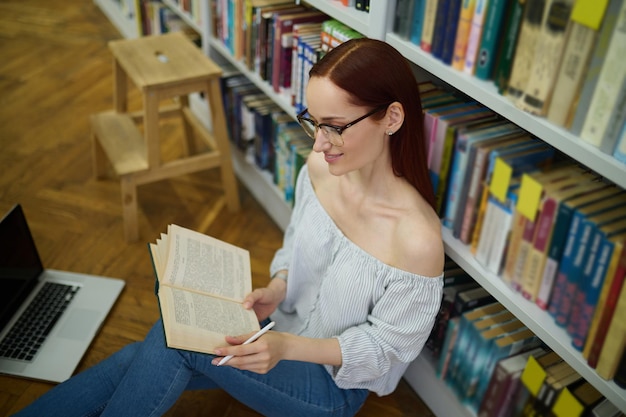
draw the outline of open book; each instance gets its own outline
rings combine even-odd
[[[156,277],[155,291],[157,295],[165,332],[166,344],[170,347],[207,353],[213,353],[217,347],[226,345],[224,335],[239,335],[257,331],[260,327],[254,311],[244,309],[242,305],[243,299],[252,290],[252,285],[249,252],[243,249],[200,233],[175,225],[169,225],[167,233],[149,246]]]

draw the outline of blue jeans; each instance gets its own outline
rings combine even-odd
[[[361,389],[347,390],[338,388],[324,367],[320,365],[294,361],[282,361],[266,375],[243,371],[227,366],[218,367],[210,363],[214,356],[181,350],[166,348],[162,325],[159,320],[150,331],[143,342],[130,344],[105,360],[53,388],[15,416],[80,417],[123,417],[162,416],[186,389],[223,389],[236,399],[265,416],[353,416],[365,402],[369,391]]]

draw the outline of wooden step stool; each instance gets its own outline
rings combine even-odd
[[[114,86],[114,110],[91,116],[94,171],[97,178],[105,176],[107,158],[121,182],[122,201],[125,237],[129,242],[138,240],[137,205],[137,186],[173,177],[217,167],[221,167],[221,176],[227,205],[231,211],[239,211],[240,205],[237,184],[233,170],[220,87],[221,68],[208,58],[183,34],[178,32],[135,39],[110,41],[109,46],[113,56]],[[174,116],[182,117],[185,134],[184,157],[163,163],[160,157],[159,116],[168,117]],[[189,106],[189,94],[203,92],[208,103],[212,135],[195,116]],[[143,93],[143,112],[127,113],[128,78]],[[193,139],[194,130],[209,146],[210,151],[197,154]],[[159,101],[176,97],[178,105],[159,107]],[[138,122],[143,122],[144,134],[140,133]]]

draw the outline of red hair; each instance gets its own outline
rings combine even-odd
[[[390,149],[394,174],[405,178],[435,210],[435,197],[427,166],[427,155],[424,134],[422,109],[417,82],[408,62],[397,50],[383,41],[367,38],[358,38],[344,42],[329,52],[313,66],[309,73],[310,77],[326,77],[337,86],[349,93],[353,104],[373,108],[384,106],[396,101],[401,103],[406,116],[401,127],[390,139]]]

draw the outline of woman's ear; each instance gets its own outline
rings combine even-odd
[[[390,104],[387,109],[387,114],[386,118],[387,124],[385,129],[388,134],[392,134],[399,130],[403,123],[405,115],[404,110],[402,104],[396,101]]]

